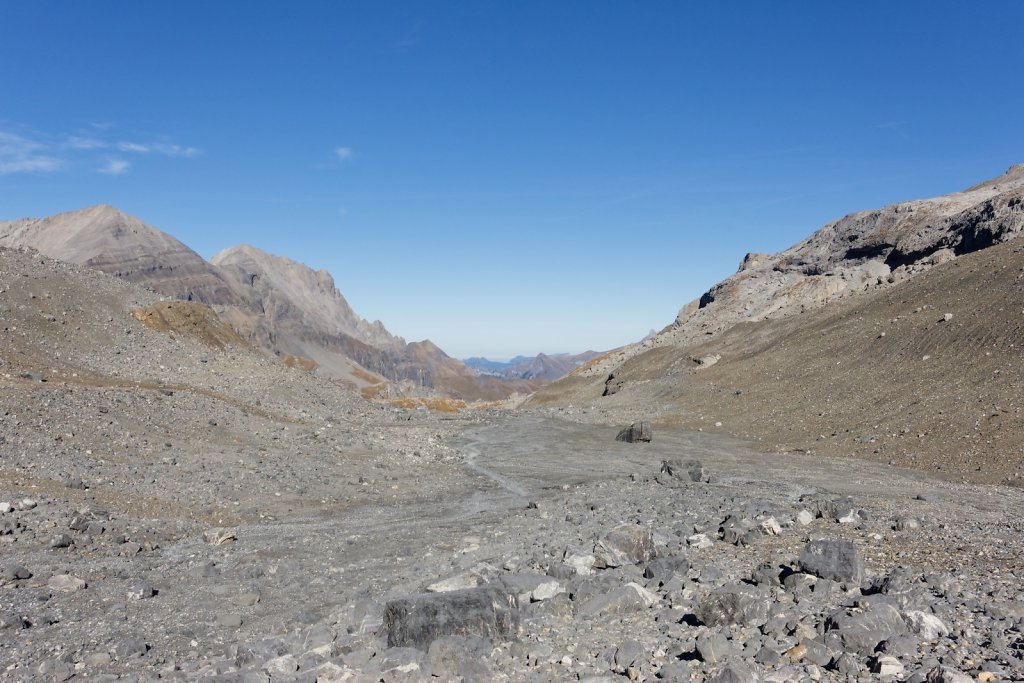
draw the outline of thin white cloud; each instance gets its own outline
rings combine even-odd
[[[125,152],[146,154],[150,152],[151,150],[150,146],[138,143],[121,141],[123,142],[118,142],[116,146],[118,150]]]
[[[877,130],[888,130],[905,140],[910,140],[912,139],[907,130],[908,123],[904,121],[887,121],[871,126],[871,128]]]
[[[145,154],[154,153],[172,157],[181,157],[190,158],[200,155],[200,149],[193,147],[188,147],[172,143],[161,142],[151,143],[141,143],[126,141],[122,141],[117,143],[116,147],[121,151],[130,153]]]
[[[84,136],[70,136],[64,145],[68,148],[78,150],[91,150],[108,148],[109,144],[94,137]]]
[[[354,153],[353,149],[349,147],[339,147],[334,150],[334,152],[338,160],[344,162],[349,160],[353,157]]]
[[[47,148],[44,144],[24,137],[14,133],[0,131],[0,175],[19,173],[32,173],[51,172],[59,170],[64,166],[63,161],[46,153]]]
[[[183,158],[194,158],[203,152],[198,148],[169,142],[165,139],[152,142],[140,142],[114,139],[105,132],[106,126],[93,124],[93,130],[72,135],[14,132],[10,130],[0,130],[0,175],[20,173],[38,173],[51,172],[69,168],[88,168],[110,175],[119,175],[127,172],[131,167],[131,162],[122,155],[112,156],[111,151],[131,154]]]
[[[201,153],[200,149],[193,147],[186,147],[175,144],[158,143],[151,146],[155,152],[169,156],[191,158],[197,156]]]
[[[129,169],[131,165],[129,161],[117,158],[108,158],[103,166],[98,169],[99,172],[110,175],[120,175],[126,173]]]

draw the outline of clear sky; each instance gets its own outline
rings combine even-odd
[[[108,202],[179,238],[206,257],[241,241],[330,271],[356,312],[411,340],[429,338],[456,357],[606,349],[638,339],[673,320],[678,308],[733,271],[746,251],[779,251],[844,213],[965,188],[1024,160],[1024,2],[519,2],[64,2],[11,0],[0,6],[0,218],[34,217]]]

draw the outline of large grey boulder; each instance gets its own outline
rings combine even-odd
[[[767,622],[769,606],[769,596],[766,590],[759,587],[740,583],[732,583],[721,587],[702,598],[694,610],[694,614],[700,622],[708,626],[747,625],[759,626]]]
[[[384,611],[384,626],[389,647],[415,647],[426,651],[434,640],[443,636],[453,635],[476,636],[500,640],[514,639],[518,634],[520,616],[517,598],[507,591],[493,586],[485,586],[479,588],[433,594],[425,594],[388,601]]]
[[[710,679],[710,683],[758,683],[762,680],[757,670],[753,667],[745,663],[739,662],[727,664],[717,675]]]
[[[685,461],[676,459],[670,460],[663,460],[660,473],[668,475],[668,477],[685,481],[696,482],[708,482],[710,477],[700,460],[689,460]]]
[[[650,423],[646,421],[642,421],[638,423],[634,423],[620,431],[616,437],[616,440],[630,443],[643,442],[651,442],[651,432]]]
[[[823,578],[858,586],[864,581],[864,566],[863,561],[857,548],[851,541],[837,540],[819,540],[809,542],[805,547],[799,559],[799,564],[802,571]]]
[[[619,614],[639,611],[651,607],[659,601],[658,596],[636,583],[629,583],[608,593],[595,596],[586,601],[579,609],[580,616],[592,616],[600,614]]]
[[[882,642],[907,633],[908,629],[901,614],[890,604],[879,602],[872,602],[862,607],[840,610],[831,615],[826,623],[826,640],[838,641],[840,649],[866,655],[873,653],[878,645]]]
[[[632,524],[622,524],[605,533],[595,544],[596,567],[601,568],[615,567],[640,564],[648,562],[657,555],[652,532],[648,529]]]

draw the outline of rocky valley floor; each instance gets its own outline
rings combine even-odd
[[[149,291],[26,252],[0,250],[0,678],[6,680],[443,681],[944,681],[1024,679],[1023,492],[1017,488],[942,480],[880,462],[761,452],[725,435],[656,426],[650,444],[615,441],[624,412],[545,408],[515,412],[467,411],[451,415],[366,403],[346,390],[239,346],[146,327],[131,311],[166,304]]]

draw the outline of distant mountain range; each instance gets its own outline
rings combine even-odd
[[[575,355],[567,353],[549,354],[541,353],[534,357],[517,356],[506,362],[494,361],[481,357],[474,357],[462,361],[468,366],[477,370],[480,374],[504,378],[510,380],[543,380],[552,381],[557,379],[590,360],[603,354],[593,351],[588,351]]]
[[[548,372],[529,377],[484,375],[449,356],[428,340],[410,343],[390,333],[380,321],[369,322],[355,314],[326,270],[316,271],[299,262],[245,245],[230,247],[208,261],[177,239],[109,205],[99,205],[44,218],[27,218],[0,223],[0,246],[33,248],[50,257],[90,267],[147,287],[166,296],[208,304],[249,343],[279,356],[296,357],[312,360],[317,374],[350,383],[368,395],[408,396],[440,395],[467,400],[501,400],[515,393],[529,393],[554,377]]]

